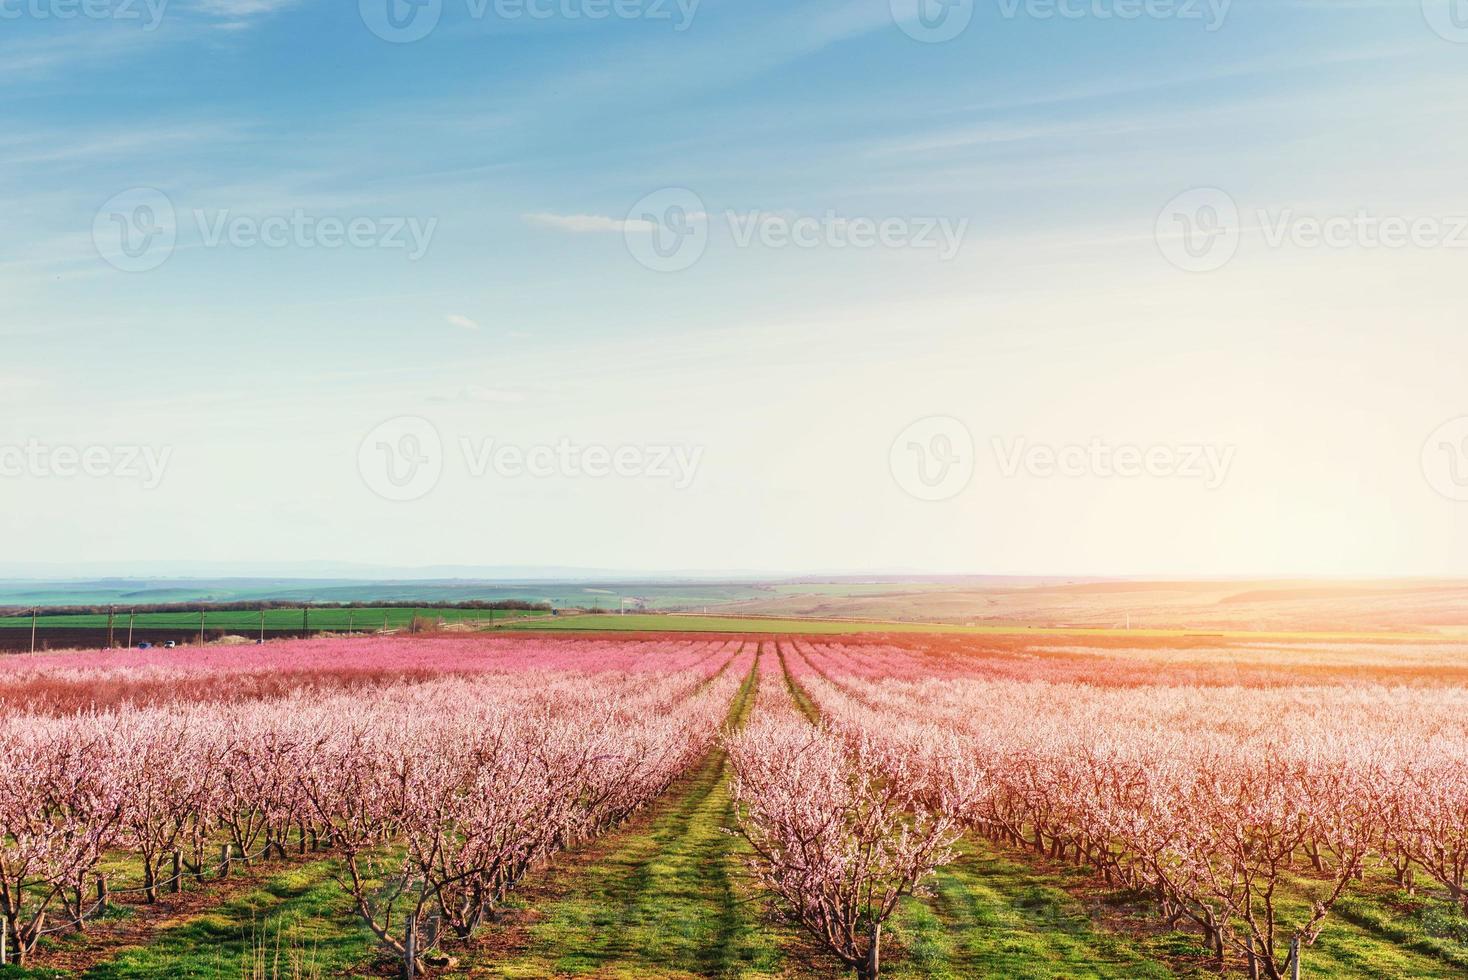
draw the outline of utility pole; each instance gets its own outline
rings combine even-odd
[[[200,614],[200,621],[198,639],[198,643],[200,646],[204,645],[205,621],[205,609],[201,607]]]
[[[133,642],[135,615],[135,609],[130,609],[129,615],[128,634],[127,646],[132,649]]]
[[[109,605],[107,627],[107,649],[114,649],[114,626],[115,608]]]
[[[265,638],[265,623],[266,613],[265,606],[262,604],[259,611],[259,639],[262,644]]]
[[[33,606],[32,616],[31,635],[30,651],[33,655],[36,651],[37,623],[38,609]]]
[[[309,606],[303,606],[303,624],[302,628],[303,634],[303,638],[309,638]]]

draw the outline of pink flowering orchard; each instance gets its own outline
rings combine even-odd
[[[724,764],[748,897],[790,923],[831,965],[866,980],[909,968],[911,926],[903,917],[977,851],[1040,868],[1073,867],[1100,887],[1136,896],[1157,926],[1195,937],[1205,970],[1278,980],[1305,965],[1343,906],[1388,889],[1468,905],[1468,692],[1455,674],[1462,650],[1418,647],[1411,653],[1437,665],[1404,682],[1379,647],[1317,644],[1268,649],[1198,645],[1182,654],[1157,648],[928,638],[706,637],[548,638],[474,635],[293,641],[246,648],[28,655],[0,661],[0,908],[7,961],[44,967],[62,937],[105,932],[109,904],[146,910],[181,895],[224,894],[282,864],[322,862],[368,941],[362,954],[409,975],[429,974],[478,949],[514,912],[513,896],[553,874],[566,858],[615,844],[697,771]]]
[[[346,871],[343,881],[363,919],[388,947],[402,954],[401,919],[418,920],[431,908],[454,933],[467,938],[525,873],[558,851],[613,828],[661,792],[709,748],[755,653],[744,643],[490,645],[470,642],[423,646],[395,662],[393,645],[303,643],[230,662],[196,660],[184,652],[127,662],[117,655],[7,661],[0,685],[24,690],[51,661],[85,676],[107,675],[122,684],[119,703],[64,712],[43,701],[41,712],[10,711],[0,724],[4,747],[0,759],[0,900],[11,956],[24,965],[51,924],[85,928],[99,864],[107,854],[134,854],[146,901],[154,901],[166,872],[204,879],[307,848],[341,855]],[[186,681],[205,675],[219,683],[220,700],[155,702],[155,690],[174,676]],[[253,691],[247,681],[255,670],[288,661],[298,686],[278,696]],[[147,693],[145,707],[129,703],[129,686]],[[363,687],[361,674],[399,665]],[[381,881],[397,883],[383,896]]]

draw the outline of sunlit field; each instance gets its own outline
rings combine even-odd
[[[1,660],[0,904],[9,976],[344,976],[348,975],[696,977],[1289,976],[1295,954],[1307,976],[1437,976],[1468,970],[1468,645],[1105,637],[670,633],[571,636],[452,634],[283,641],[256,646],[57,653]]]

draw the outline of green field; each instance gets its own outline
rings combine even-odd
[[[137,580],[129,579],[70,582],[0,581],[0,607],[142,605],[197,603],[279,602],[291,604],[373,602],[397,604],[520,601],[578,608],[618,608],[622,597],[659,609],[694,609],[726,602],[751,600],[775,595],[769,587],[746,583],[615,580],[596,582],[556,581],[509,582],[443,581],[379,581],[332,579],[257,579]]]
[[[921,624],[872,624],[856,621],[834,621],[667,614],[628,613],[624,615],[610,613],[604,614],[563,615],[541,621],[512,624],[511,629],[530,629],[534,628],[571,631],[673,631],[690,632],[846,634],[877,631],[930,632],[953,632],[956,628]]]
[[[440,619],[447,623],[464,623],[488,627],[513,619],[549,616],[545,610],[425,608],[397,607],[344,609],[331,607],[304,610],[284,608],[264,610],[264,626],[267,631],[325,630],[336,631],[407,627],[415,615]],[[252,610],[208,610],[202,615],[205,630],[249,633],[261,628],[261,612]],[[201,626],[201,613],[170,611],[137,613],[132,622],[137,629],[168,629],[195,630]],[[108,621],[106,613],[68,614],[42,614],[36,620],[38,629],[105,629]],[[0,628],[31,629],[31,616],[0,616]],[[128,611],[118,610],[114,620],[114,628],[126,631],[129,620]]]
[[[1428,642],[1441,641],[1441,634],[1403,633],[1328,632],[1200,631],[1180,629],[1124,629],[1093,627],[1056,627],[1013,625],[962,626],[953,624],[846,620],[629,613],[625,615],[609,614],[574,614],[510,624],[509,629],[572,631],[718,632],[748,634],[824,634],[893,633],[1013,636],[1020,635],[1063,635],[1101,637],[1170,638],[1205,637],[1248,640],[1315,640],[1335,642],[1397,640]]]
[[[553,615],[543,610],[428,608],[407,605],[381,608],[312,607],[306,618],[301,608],[266,609],[264,625],[267,632],[374,630],[407,628],[415,615],[482,628],[531,629],[576,632],[715,632],[749,634],[802,634],[841,635],[866,633],[940,634],[1010,636],[1045,634],[1099,637],[1174,638],[1206,636],[1223,639],[1352,641],[1365,640],[1441,641],[1441,635],[1416,633],[1199,631],[1178,629],[1133,629],[1008,625],[970,625],[842,619],[706,615],[671,613],[565,613]],[[212,610],[204,613],[204,629],[250,635],[262,626],[259,610]],[[132,623],[136,629],[199,630],[200,612],[167,611],[136,614]],[[106,629],[106,613],[43,614],[37,618],[38,629]],[[27,614],[0,616],[0,629],[30,630],[31,617]],[[117,611],[113,629],[126,631],[129,617],[125,608]]]

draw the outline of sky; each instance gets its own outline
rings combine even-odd
[[[1099,575],[1468,575],[1468,192],[1468,4],[1440,0],[322,0],[0,0],[0,518],[7,562],[235,561]]]

